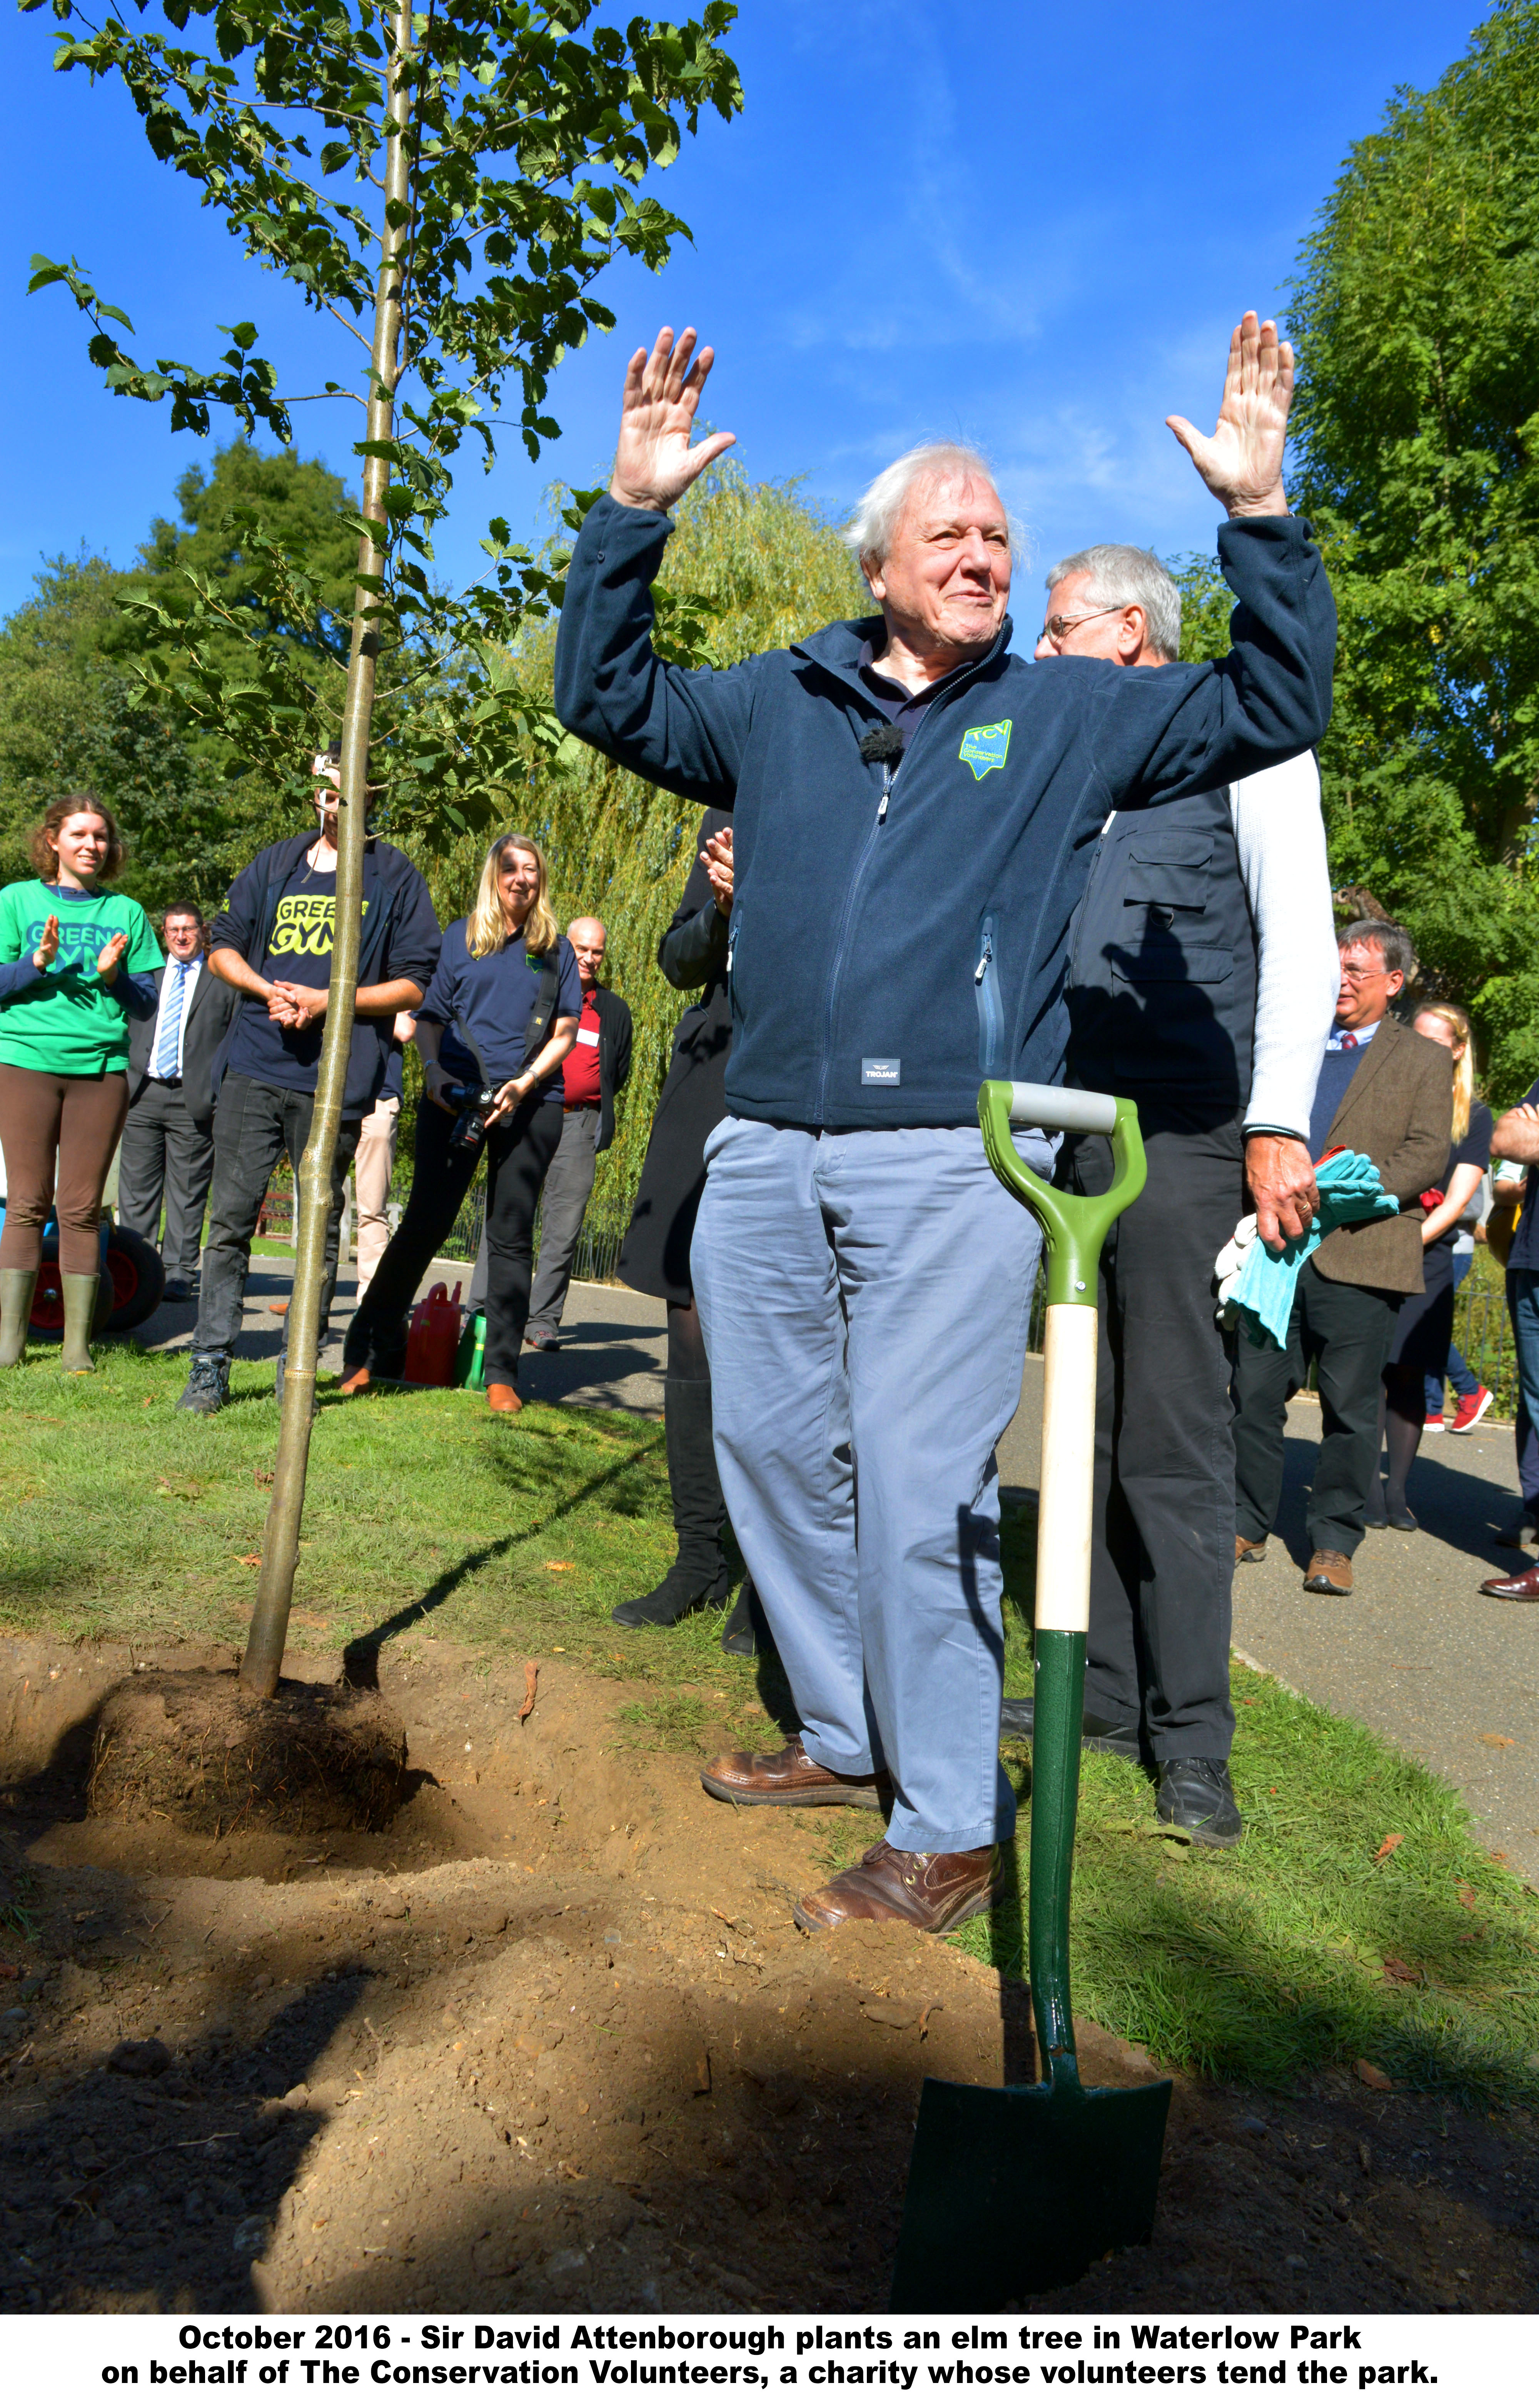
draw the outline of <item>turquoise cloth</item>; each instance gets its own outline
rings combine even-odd
[[[1254,1242],[1246,1253],[1229,1297],[1253,1344],[1286,1347],[1299,1272],[1328,1234],[1341,1225],[1373,1220],[1399,1213],[1398,1200],[1383,1191],[1377,1171],[1367,1156],[1348,1150],[1332,1156],[1317,1168],[1316,1181],[1320,1203],[1309,1230],[1275,1254],[1263,1242]]]

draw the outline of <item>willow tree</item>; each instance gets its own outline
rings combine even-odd
[[[93,325],[88,350],[114,394],[170,406],[172,427],[208,434],[215,408],[287,443],[297,400],[352,406],[362,485],[353,604],[328,678],[194,577],[174,601],[145,595],[140,607],[175,644],[168,678],[185,707],[252,756],[283,763],[296,796],[340,706],[341,752],[334,960],[310,1139],[299,1168],[300,1212],[277,1467],[242,1684],[263,1697],[277,1689],[291,1602],[309,1447],[330,1166],[339,1132],[360,944],[366,799],[372,778],[386,784],[394,825],[460,830],[484,820],[523,764],[540,720],[512,669],[523,615],[551,598],[550,576],[493,520],[486,580],[451,597],[433,579],[433,532],[449,509],[456,455],[472,437],[489,466],[500,427],[515,423],[532,458],[559,430],[545,409],[548,378],[565,351],[613,319],[590,288],[619,252],[660,267],[686,226],[639,188],[710,104],[726,118],[741,104],[737,71],[717,42],[736,12],[721,0],[681,27],[635,17],[621,26],[590,0],[158,0],[166,33],[110,13],[98,27],[68,0],[50,0],[66,28],[54,64],[125,88],[156,158],[190,179],[251,259],[284,277],[337,332],[338,371],[316,394],[285,394],[251,322],[225,325],[229,348],[207,369],[163,357],[147,368],[122,347],[133,323],[74,261],[34,260],[33,289],[62,283]],[[239,532],[270,610],[290,624],[319,620],[310,571],[251,514]],[[225,666],[231,632],[244,638],[239,669]],[[386,742],[371,751],[377,703],[384,707]]]

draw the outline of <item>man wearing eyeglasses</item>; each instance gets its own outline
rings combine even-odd
[[[1340,988],[1334,1025],[1319,1065],[1309,1125],[1309,1150],[1316,1164],[1326,1153],[1345,1147],[1367,1154],[1400,1208],[1396,1216],[1332,1230],[1299,1274],[1287,1349],[1254,1346],[1242,1336],[1235,1349],[1236,1558],[1259,1561],[1281,1499],[1287,1401],[1302,1385],[1310,1357],[1317,1362],[1323,1433],[1310,1491],[1308,1531],[1312,1554],[1303,1587],[1317,1595],[1345,1597],[1354,1588],[1352,1559],[1364,1533],[1367,1500],[1378,1475],[1380,1388],[1400,1308],[1406,1295],[1423,1293],[1420,1197],[1444,1180],[1452,1138],[1452,1053],[1400,1023],[1389,1009],[1416,966],[1409,932],[1396,923],[1359,919],[1340,937]]]
[[[1340,979],[1316,761],[1307,752],[1232,783],[1106,820],[1072,937],[1068,980],[1071,1083],[1135,1099],[1149,1167],[1143,1194],[1115,1226],[1100,1254],[1095,1510],[1084,1724],[1088,1747],[1154,1763],[1158,1820],[1202,1845],[1230,1846],[1244,1828],[1228,1770],[1234,1722],[1230,1691],[1234,1482],[1229,1357],[1214,1312],[1214,1259],[1252,1197],[1263,1237],[1275,1242],[1305,1232],[1317,1201],[1307,1132],[1322,1048],[1330,1028]],[[1072,555],[1048,571],[1048,612],[1036,654],[1100,659],[1135,672],[1181,654],[1181,591],[1154,553],[1108,543]],[[1104,1193],[1114,1178],[1109,1140],[1086,1136],[1065,1140],[1057,1183],[1083,1195]],[[1002,1728],[1030,1737],[1032,1699],[1005,1699]]]

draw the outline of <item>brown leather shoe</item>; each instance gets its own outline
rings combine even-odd
[[[511,1384],[500,1383],[488,1383],[485,1392],[488,1407],[493,1412],[516,1413],[522,1410],[522,1402],[516,1391]]]
[[[882,1812],[886,1804],[878,1775],[846,1776],[828,1771],[808,1756],[798,1736],[774,1756],[732,1752],[714,1758],[701,1775],[703,1788],[714,1799],[744,1805],[777,1803],[808,1806],[852,1804]]]
[[[1267,1542],[1264,1538],[1254,1542],[1237,1533],[1234,1544],[1234,1560],[1236,1565],[1243,1563],[1258,1564],[1264,1561]]]
[[[339,1395],[350,1398],[362,1393],[371,1385],[371,1376],[367,1366],[359,1366],[345,1376],[339,1384]]]
[[[1305,1590],[1312,1593],[1338,1596],[1349,1595],[1353,1587],[1353,1573],[1350,1559],[1339,1552],[1329,1550],[1316,1550],[1312,1555],[1303,1585]]]
[[[849,1920],[900,1921],[931,1935],[942,1936],[990,1908],[1003,1890],[996,1849],[990,1846],[945,1855],[898,1851],[885,1840],[867,1852],[860,1863],[839,1873],[827,1886],[799,1899],[793,1910],[796,1923],[805,1931],[827,1931]]]
[[[1520,1574],[1510,1578],[1495,1577],[1481,1583],[1480,1593],[1494,1598],[1529,1602],[1539,1602],[1539,1564]]]

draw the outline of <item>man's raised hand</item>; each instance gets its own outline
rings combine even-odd
[[[662,328],[650,353],[639,349],[627,365],[616,459],[609,492],[623,506],[664,511],[670,509],[700,473],[736,441],[733,434],[717,432],[691,450],[692,423],[714,358],[708,345],[690,365],[697,338],[694,328],[686,328],[675,345],[672,328]]]
[[[1202,479],[1231,517],[1287,514],[1288,507],[1282,481],[1284,445],[1295,375],[1292,347],[1278,341],[1275,321],[1259,322],[1256,312],[1247,310],[1231,337],[1223,399],[1215,434],[1206,438],[1185,418],[1171,415],[1165,422],[1188,453]]]

